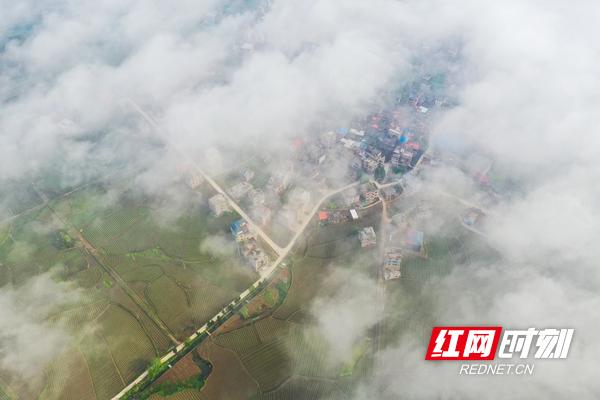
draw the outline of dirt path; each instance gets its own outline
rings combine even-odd
[[[99,252],[82,234],[79,230],[75,229],[76,234],[78,239],[82,244],[87,253],[91,255],[101,268],[105,270],[109,275],[124,291],[131,299],[160,329],[174,344],[179,344],[179,342],[171,331],[148,304],[128,285],[112,267],[106,264],[101,261]]]

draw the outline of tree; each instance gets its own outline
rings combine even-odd
[[[155,357],[152,361],[149,368],[148,369],[148,375],[151,380],[158,376],[162,371],[163,367],[163,365],[160,359],[161,358]]]
[[[52,242],[55,248],[60,250],[69,249],[74,247],[75,243],[74,239],[64,230],[58,230],[53,233]]]
[[[246,306],[242,306],[244,307],[240,308],[239,312],[241,316],[244,320],[248,319],[250,316],[249,317],[249,312]]]

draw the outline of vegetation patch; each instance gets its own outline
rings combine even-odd
[[[365,354],[369,349],[371,345],[371,340],[367,337],[360,341],[353,347],[352,352],[348,360],[344,362],[340,370],[340,376],[342,377],[349,376],[353,374],[356,366],[360,360]]]
[[[73,248],[75,244],[75,240],[70,236],[66,230],[57,230],[52,233],[51,237],[52,243],[57,249],[61,250]]]

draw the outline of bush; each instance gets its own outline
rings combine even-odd
[[[148,378],[151,380],[155,379],[158,376],[168,368],[168,366],[167,365],[162,363],[159,357],[153,359],[148,369]]]
[[[246,306],[244,306],[240,308],[239,313],[243,319],[248,319],[249,317],[249,312]]]
[[[74,247],[75,243],[74,239],[64,230],[59,230],[54,232],[52,239],[53,246],[59,250],[68,249]]]

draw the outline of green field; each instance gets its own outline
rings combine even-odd
[[[285,400],[294,399],[313,400],[326,399],[330,400],[347,399],[348,397],[336,383],[326,380],[314,379],[299,377],[295,377],[277,389],[266,393],[262,393],[255,396],[253,400]]]
[[[2,387],[0,387],[0,400],[11,400],[11,397],[6,393]]]
[[[457,268],[466,268],[469,264],[480,265],[491,264],[499,260],[500,254],[486,244],[482,237],[463,228],[455,219],[445,224],[444,228],[432,236],[426,234],[425,245],[427,257],[412,256],[404,258],[402,264],[402,279],[388,282],[387,287],[387,302],[386,307],[388,311],[383,334],[383,342],[387,345],[393,345],[405,335],[418,338],[425,345],[431,332],[431,327],[439,323],[436,308],[436,300],[443,290],[449,290],[444,286],[440,286],[441,278],[450,274]]]
[[[249,270],[232,262],[201,251],[200,246],[203,239],[210,235],[227,234],[228,225],[236,216],[228,215],[217,218],[212,217],[205,204],[192,204],[180,212],[179,216],[165,225],[156,220],[156,211],[145,204],[144,199],[127,192],[123,193],[117,202],[106,208],[99,208],[93,198],[102,194],[95,192],[91,199],[87,192],[80,192],[57,206],[66,219],[74,219],[74,224],[101,254],[101,262],[113,268],[144,300],[164,322],[176,337],[183,339],[248,286],[256,278]],[[82,204],[89,209],[97,208],[95,213],[78,211]]]
[[[235,260],[201,251],[200,242],[210,235],[228,235],[228,225],[236,216],[231,214],[215,218],[211,215],[205,202],[210,192],[184,194],[193,197],[184,208],[170,212],[171,217],[167,222],[159,217],[165,210],[156,208],[150,200],[131,189],[128,181],[119,183],[90,185],[63,197],[56,196],[46,207],[38,207],[0,226],[0,287],[7,285],[20,286],[34,276],[49,272],[54,280],[67,282],[73,290],[81,289],[77,302],[48,316],[50,326],[65,330],[69,335],[69,350],[47,367],[42,384],[31,389],[16,377],[0,371],[0,381],[7,382],[7,392],[25,398],[60,399],[109,399],[148,366],[151,359],[166,352],[172,344],[163,329],[154,322],[156,318],[162,321],[171,334],[182,339],[205,322],[255,280],[255,274]],[[123,282],[115,281],[109,271],[116,273]]]
[[[183,340],[252,283],[257,276],[232,257],[219,252],[209,253],[200,243],[212,236],[228,237],[228,225],[238,216],[226,214],[218,218],[212,217],[204,200],[212,195],[209,190],[182,194],[191,198],[180,209],[170,210],[166,219],[164,205],[157,205],[123,183],[91,185],[62,197],[56,197],[45,206],[32,209],[0,227],[0,287],[23,285],[33,277],[46,273],[78,293],[76,302],[45,316],[49,329],[62,329],[69,337],[66,349],[45,368],[41,384],[34,386],[0,370],[0,399],[9,397],[52,399],[109,399],[147,367],[153,358],[166,352],[173,344],[170,336]],[[185,390],[172,397],[184,399],[254,398],[261,399],[298,398],[302,399],[337,398],[350,395],[356,386],[371,376],[373,362],[373,331],[360,339],[339,365],[332,365],[329,344],[317,327],[311,309],[314,298],[328,298],[344,288],[347,277],[357,274],[375,279],[380,261],[379,247],[361,248],[355,235],[363,226],[373,226],[378,233],[381,216],[376,206],[358,221],[321,227],[313,224],[305,232],[289,262],[289,286],[282,301],[276,284],[264,290],[255,299],[261,305],[241,320],[242,327],[226,333],[215,334],[197,349],[215,367],[202,390]],[[382,331],[384,346],[394,344],[407,332],[425,338],[436,317],[434,310],[435,291],[430,289],[438,279],[471,262],[492,262],[499,256],[478,236],[463,229],[453,218],[433,235],[426,232],[426,257],[406,256],[403,260],[401,280],[387,283],[386,316]],[[244,383],[234,390],[221,385],[236,385],[236,379]]]
[[[361,249],[355,232],[362,227],[372,225],[377,229],[381,215],[375,214],[358,222],[324,227],[311,226],[293,258],[291,269],[291,285],[283,302],[269,315],[258,320],[249,321],[246,325],[233,331],[221,334],[201,346],[209,348],[214,345],[232,352],[237,358],[222,360],[226,365],[219,365],[218,361],[211,360],[216,368],[235,368],[236,363],[241,362],[247,372],[258,385],[258,391],[253,398],[261,399],[296,398],[338,398],[369,375],[369,364],[361,361],[370,357],[371,346],[365,346],[360,355],[348,354],[353,370],[344,377],[339,376],[342,366],[331,366],[328,343],[315,327],[311,319],[310,307],[314,298],[335,293],[344,283],[338,279],[326,279],[336,271],[342,270],[348,273],[360,273],[375,276],[376,270],[377,248]],[[208,399],[221,399],[222,393],[202,390]],[[269,303],[270,293],[266,289],[259,296],[265,303]],[[212,374],[207,380],[207,389],[211,384]]]
[[[330,345],[320,332],[312,317],[310,308],[315,298],[330,296],[343,287],[346,282],[331,278],[335,271],[345,271],[346,275],[358,273],[375,278],[380,261],[378,247],[363,249],[358,245],[355,232],[363,226],[373,226],[377,233],[381,216],[376,212],[356,223],[309,228],[305,237],[294,255],[291,269],[291,285],[284,302],[267,317],[249,322],[242,328],[216,336],[208,347],[215,344],[234,353],[237,361],[223,360],[222,369],[240,362],[259,387],[253,399],[332,399],[351,398],[356,386],[371,377],[374,361],[375,330],[355,343],[349,354],[342,356],[340,364],[332,364]],[[477,236],[463,229],[452,215],[445,227],[425,236],[426,256],[406,255],[403,261],[402,279],[386,282],[386,316],[380,330],[381,346],[392,346],[406,334],[426,338],[437,316],[434,308],[435,295],[429,288],[456,268],[473,261],[492,262],[498,255]],[[221,398],[212,392],[202,392],[210,399]]]

